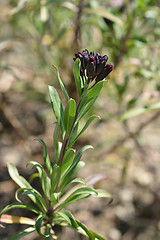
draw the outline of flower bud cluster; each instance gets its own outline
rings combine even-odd
[[[80,74],[84,82],[85,74],[86,74],[88,78],[88,83],[92,82],[95,78],[95,83],[96,83],[102,80],[109,75],[109,73],[113,70],[113,66],[111,63],[107,64],[108,57],[107,55],[101,56],[99,53],[95,54],[95,52],[90,52],[86,49],[81,52],[75,53],[75,58],[72,59],[75,60],[78,58],[81,60],[81,65]]]

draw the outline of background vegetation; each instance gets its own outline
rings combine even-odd
[[[118,0],[114,1],[82,0],[65,1],[61,0],[6,0],[0,2],[0,121],[0,170],[0,200],[2,209],[6,204],[13,202],[14,191],[16,187],[9,177],[6,168],[6,162],[12,162],[17,165],[21,173],[27,177],[26,162],[34,159],[42,162],[41,146],[32,139],[39,137],[45,140],[51,155],[53,155],[52,142],[53,125],[54,119],[50,108],[48,94],[48,84],[58,87],[56,72],[51,65],[55,64],[59,69],[62,78],[73,97],[75,97],[72,70],[74,53],[85,48],[91,51],[100,52],[101,55],[107,54],[114,67],[114,71],[110,76],[110,80],[106,83],[96,104],[96,111],[102,119],[94,122],[85,136],[79,140],[79,147],[85,143],[91,144],[96,148],[86,154],[86,170],[80,173],[83,178],[96,173],[104,173],[108,175],[108,181],[101,181],[98,187],[106,189],[113,195],[114,201],[110,206],[103,200],[90,199],[84,206],[83,201],[74,206],[74,215],[81,220],[90,228],[97,231],[107,239],[114,240],[158,240],[160,227],[159,216],[160,207],[159,202],[160,198],[159,191],[160,176],[159,163],[160,154],[159,135],[160,83],[159,79],[160,75],[159,65],[160,57],[159,49],[160,45],[160,1],[148,0]],[[1,239],[7,239],[19,230],[21,226],[15,225],[2,230],[0,234]],[[79,239],[79,236],[71,231],[57,229],[60,239]],[[36,235],[30,239],[38,239]],[[21,215],[21,212],[15,213]]]

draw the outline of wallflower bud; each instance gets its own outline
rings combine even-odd
[[[84,82],[85,73],[85,71],[88,78],[88,83],[92,82],[94,79],[96,83],[102,80],[106,77],[107,77],[109,73],[113,70],[113,65],[110,63],[106,65],[108,58],[108,56],[107,55],[101,56],[99,53],[95,54],[94,51],[89,53],[90,52],[86,49],[81,53],[82,52],[75,53],[75,58],[72,59],[75,60],[78,58],[81,60],[81,65],[80,74]]]

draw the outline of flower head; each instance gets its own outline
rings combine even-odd
[[[72,59],[76,60],[78,57],[81,61],[81,65],[80,74],[83,80],[84,80],[85,74],[85,72],[88,78],[88,83],[92,82],[95,78],[95,83],[96,83],[102,80],[106,77],[107,77],[109,73],[113,70],[113,65],[110,63],[106,65],[108,58],[108,56],[107,55],[101,56],[98,52],[96,55],[94,51],[89,53],[90,52],[86,49],[81,52],[75,53],[75,58]]]

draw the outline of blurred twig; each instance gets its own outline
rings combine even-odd
[[[79,0],[78,10],[76,18],[75,29],[75,33],[73,43],[75,50],[77,51],[78,48],[79,50],[81,43],[81,18],[83,13],[83,9],[84,5],[83,0]]]
[[[160,112],[158,112],[155,114],[150,118],[146,121],[140,124],[136,131],[132,132],[128,132],[128,134],[127,135],[123,137],[118,139],[114,144],[107,149],[106,149],[103,151],[101,151],[101,154],[97,156],[100,157],[104,155],[104,154],[108,154],[115,151],[115,149],[124,144],[127,140],[131,138],[135,139],[140,132],[151,123],[157,119],[160,115]]]
[[[0,109],[3,113],[5,117],[10,124],[16,131],[18,134],[22,139],[26,139],[28,138],[28,134],[24,127],[23,126],[20,122],[16,117],[9,106],[7,106],[7,105],[3,100],[2,94],[1,93],[0,100]]]
[[[146,155],[144,150],[140,144],[137,138],[137,134],[133,134],[130,130],[128,124],[128,122],[126,121],[124,121],[123,124],[124,129],[128,135],[130,135],[134,142],[135,143],[135,147],[137,148],[141,155],[141,157],[144,161],[145,158],[145,154]]]

